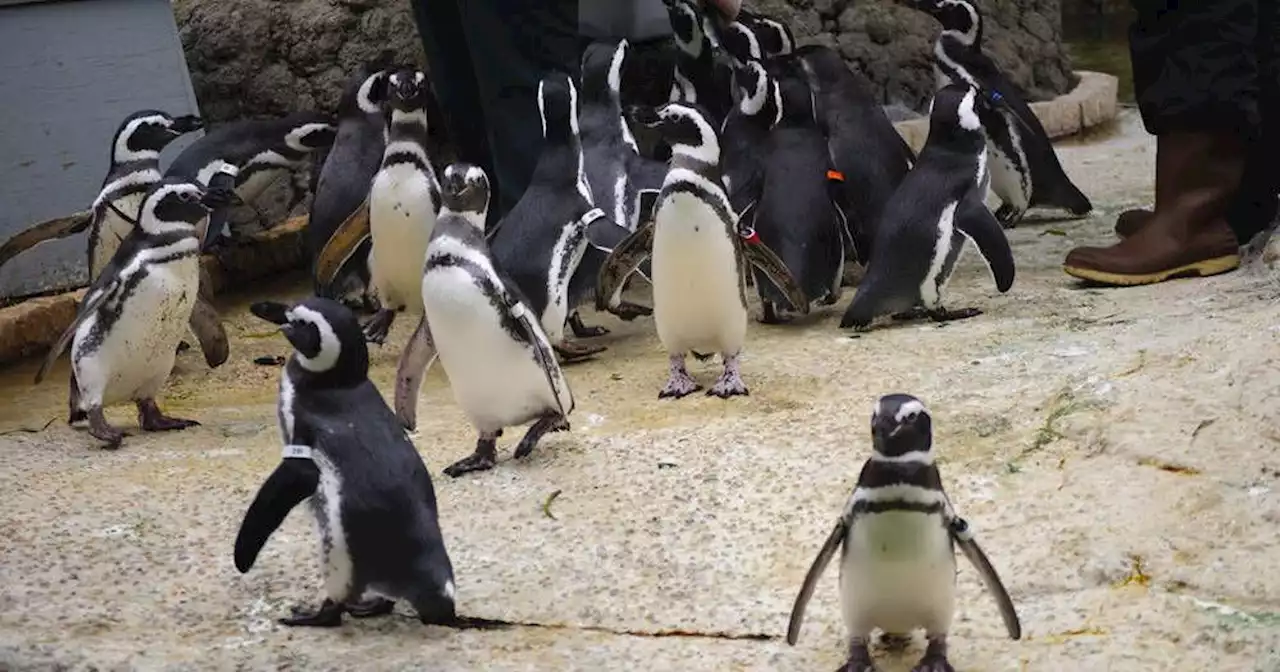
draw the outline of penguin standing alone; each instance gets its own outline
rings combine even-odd
[[[421,278],[423,260],[439,206],[439,187],[437,178],[428,154],[428,118],[426,108],[429,91],[425,73],[404,68],[387,77],[387,139],[381,166],[373,181],[369,197],[369,220],[372,245],[368,260],[371,282],[382,308],[364,326],[369,341],[381,344],[389,332],[398,311],[407,309],[416,314],[422,311]]]
[[[914,7],[933,16],[944,27],[934,45],[935,76],[940,87],[947,83],[958,83],[999,94],[1007,104],[999,109],[984,110],[982,118],[991,156],[991,188],[1003,202],[995,215],[1004,227],[1016,227],[1030,207],[1043,206],[1060,207],[1077,216],[1087,215],[1092,209],[1090,201],[1072,182],[1063,169],[1044,127],[1014,86],[992,60],[982,52],[983,23],[981,13],[971,0],[910,0]]]
[[[68,424],[88,419],[90,434],[115,450],[126,434],[106,421],[102,408],[126,400],[137,404],[140,425],[144,431],[178,430],[199,424],[195,421],[164,416],[154,399],[168,379],[174,365],[178,343],[190,322],[199,287],[199,239],[196,227],[212,210],[230,201],[230,188],[209,189],[178,178],[167,178],[150,188],[140,207],[137,226],[127,235],[111,260],[90,287],[79,304],[76,317],[51,348],[34,381],[40,384],[69,341],[71,345],[71,368]]]
[[[985,260],[1001,293],[1005,292],[1013,285],[1015,270],[1013,256],[1003,230],[983,203],[980,185],[984,184],[987,168],[985,143],[978,111],[992,104],[975,89],[955,83],[936,92],[931,110],[928,137],[917,161],[885,206],[875,241],[876,252],[839,326],[864,328],[878,315],[897,313],[899,318],[915,317],[920,308],[935,321],[962,319],[982,314],[976,307],[950,311],[942,307],[941,295],[968,238],[974,242]]]
[[[422,285],[425,313],[399,361],[395,394],[396,413],[410,430],[416,426],[416,402],[422,379],[437,354],[448,378],[456,401],[480,433],[474,453],[445,469],[446,474],[455,478],[467,472],[490,469],[496,464],[496,441],[505,428],[534,421],[514,451],[515,458],[528,456],[545,433],[568,430],[574,399],[543,328],[518,286],[506,276],[489,252],[483,232],[491,193],[485,172],[475,165],[455,164],[445,169],[443,189],[445,202],[428,247]]]
[[[724,189],[721,174],[719,137],[706,112],[694,104],[668,103],[658,108],[632,107],[627,113],[634,122],[659,130],[672,148],[672,159],[658,199],[654,221],[642,226],[614,249],[601,272],[597,296],[609,296],[643,259],[652,255],[654,314],[658,335],[669,355],[669,380],[659,393],[659,398],[681,398],[702,388],[688,373],[685,362],[688,351],[720,353],[725,365],[721,377],[706,393],[724,398],[749,394],[739,370],[739,357],[745,340],[747,324],[746,262],[756,266],[796,305],[807,305],[807,300],[784,265],[757,237],[745,238]]]
[[[253,304],[251,313],[280,327],[295,350],[282,372],[279,390],[278,417],[283,444],[282,460],[257,493],[243,519],[233,547],[235,566],[242,574],[250,570],[263,546],[295,506],[309,498],[321,537],[325,600],[318,609],[295,608],[292,616],[279,621],[290,626],[340,626],[343,611],[359,618],[391,613],[396,598],[410,602],[423,624],[452,624],[456,619],[454,571],[439,529],[437,504],[431,478],[418,452],[368,376],[369,354],[360,325],[350,310],[332,300],[315,297],[292,306],[269,301]]]
[[[912,672],[954,672],[947,658],[947,638],[955,614],[956,544],[979,573],[988,591],[994,596],[1011,639],[1021,638],[1021,625],[1009,595],[965,520],[955,512],[944,490],[932,452],[932,419],[920,399],[904,394],[892,394],[879,398],[871,419],[873,451],[860,473],[854,490],[806,576],[791,613],[786,641],[796,644],[806,608],[821,575],[833,557],[840,551],[840,589],[843,618],[849,634],[849,659],[842,669],[848,672],[875,672],[868,646],[873,630],[879,628],[888,636],[909,636],[914,629],[924,628],[929,646]]]

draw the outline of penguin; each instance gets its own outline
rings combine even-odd
[[[865,266],[872,255],[876,229],[885,205],[914,163],[915,154],[889,120],[865,77],[848,67],[838,52],[822,45],[805,45],[794,52],[798,57],[815,95],[819,125],[826,136],[833,166],[831,188],[849,224],[851,246],[847,252]]]
[[[344,611],[358,618],[390,614],[397,599],[412,604],[422,624],[450,625],[456,621],[454,571],[439,527],[437,503],[430,475],[415,447],[368,376],[369,355],[360,324],[350,309],[330,299],[312,297],[291,306],[271,301],[257,302],[249,308],[255,316],[278,325],[295,350],[282,371],[279,387],[278,418],[283,445],[281,461],[260,488],[242,520],[234,545],[234,564],[241,574],[249,572],[266,542],[295,506],[308,498],[320,532],[325,598],[318,609],[297,608],[279,623],[290,626],[340,627]]]
[[[664,0],[671,23],[674,37],[678,49],[670,102],[695,103],[703,107],[717,126],[721,123],[732,105],[729,86],[730,73],[725,64],[717,60],[711,30],[698,0]]]
[[[899,320],[917,316],[922,312],[936,321],[963,319],[982,314],[977,308],[943,309],[941,295],[968,238],[974,242],[990,269],[998,291],[1005,293],[1013,284],[1015,270],[1012,252],[1003,230],[983,203],[980,185],[986,180],[987,154],[979,114],[1000,104],[968,85],[951,84],[938,91],[933,100],[927,140],[915,164],[885,206],[875,240],[876,251],[839,326],[865,328],[878,315],[894,312]]]
[[[663,163],[640,155],[637,143],[622,114],[622,77],[629,46],[624,38],[615,45],[602,41],[593,42],[584,51],[581,66],[580,130],[585,172],[595,205],[605,211],[612,221],[633,232],[638,225],[641,217],[639,206],[642,194],[657,195],[666,171]]]
[[[427,152],[428,122],[426,107],[429,86],[424,72],[402,68],[389,75],[387,80],[388,94],[385,103],[387,123],[387,140],[380,169],[374,179],[369,194],[369,221],[372,244],[368,264],[372,287],[381,304],[380,310],[365,325],[366,336],[372,343],[384,343],[398,311],[407,310],[415,314],[422,311],[421,286],[422,265],[440,201],[438,179]]]
[[[787,55],[796,50],[796,41],[790,27],[779,19],[763,14],[741,9],[735,21],[745,25],[754,33],[759,44],[763,57],[767,58]]]
[[[759,39],[755,32],[748,26],[740,20],[727,22],[721,34],[721,44],[724,51],[732,59],[735,69],[740,69],[751,61],[758,61],[764,58]]]
[[[765,84],[772,89],[778,111],[760,150],[758,190],[741,213],[742,228],[754,231],[764,245],[773,250],[784,263],[807,298],[829,306],[840,299],[844,271],[846,225],[839,202],[833,201],[828,182],[832,167],[826,139],[815,117],[813,93],[797,63],[776,61],[778,77],[765,74]],[[805,315],[811,310],[809,304],[789,305],[782,291],[768,282],[765,274],[756,271],[754,284],[763,304],[763,322],[772,324],[786,321],[779,313],[789,310]]]
[[[571,319],[574,335],[595,336],[604,330],[586,326],[575,315],[577,308],[591,297],[599,270],[612,246],[626,237],[628,231],[595,206],[586,174],[580,137],[577,88],[570,76],[553,72],[540,80],[537,97],[545,142],[529,185],[516,204],[496,225],[486,237],[495,263],[508,274],[525,297],[555,349],[567,363],[582,360],[606,350],[605,346],[583,344],[567,338],[564,327]],[[628,320],[650,312],[649,308],[621,301],[621,292],[605,298],[605,308]]]
[[[681,398],[702,388],[685,369],[686,352],[720,352],[724,366],[721,377],[706,393],[724,398],[750,393],[739,372],[739,357],[745,341],[747,322],[745,277],[747,262],[764,272],[795,306],[809,303],[782,261],[755,236],[743,231],[725,193],[721,176],[719,136],[709,114],[697,104],[675,102],[656,108],[633,106],[627,112],[633,122],[660,130],[672,148],[672,158],[657,202],[655,218],[615,247],[600,273],[597,297],[609,296],[621,282],[647,256],[652,255],[654,315],[658,336],[669,354],[669,380],[659,393],[659,398]]]
[[[395,392],[396,413],[405,427],[413,430],[416,424],[416,403],[421,380],[437,356],[449,381],[455,400],[480,434],[474,453],[444,469],[450,477],[493,468],[496,462],[496,440],[507,427],[533,422],[513,453],[517,459],[528,456],[545,433],[568,430],[575,399],[555,357],[550,341],[529,301],[491,255],[483,233],[491,190],[483,169],[470,164],[454,164],[446,168],[443,179],[443,206],[429,244],[421,283],[425,312],[399,362]]]
[[[303,238],[312,267],[313,291],[318,296],[335,299],[341,296],[350,296],[360,286],[367,290],[370,286],[367,261],[370,248],[368,199],[372,182],[381,165],[386,142],[382,107],[387,95],[387,80],[391,71],[392,52],[387,51],[362,66],[348,81],[337,109],[338,122],[335,140],[320,165],[312,170],[315,181],[310,211]]]
[[[941,23],[943,28],[934,45],[934,67],[939,86],[949,82],[963,83],[978,89],[994,92],[1003,98],[1007,105],[984,113],[983,121],[991,156],[991,188],[1003,202],[995,216],[1007,229],[1016,226],[1030,207],[1045,206],[1062,208],[1079,217],[1092,211],[1092,203],[1069,178],[1062,167],[1046,131],[1018,90],[999,68],[982,50],[983,23],[981,12],[971,0],[910,0],[916,8],[929,14]]]
[[[748,60],[735,68],[733,76],[735,105],[725,118],[720,130],[722,175],[722,181],[735,212],[743,212],[758,195],[763,172],[762,152],[771,128],[781,120],[782,110],[781,94],[776,81],[770,77],[764,65],[759,60]]]
[[[297,175],[309,167],[310,153],[333,144],[336,130],[333,118],[328,114],[317,112],[300,112],[276,119],[232,121],[206,130],[205,135],[185,148],[169,166],[163,175],[207,184],[210,177],[225,163],[237,167],[236,199],[253,207],[253,202],[268,185],[288,174],[293,181],[293,198],[286,208],[290,210],[304,198]],[[202,243],[202,251],[208,251],[224,237],[233,235],[227,225],[230,205],[211,214]],[[258,212],[260,222],[264,228],[268,225]]]
[[[842,669],[857,672],[873,672],[876,668],[867,649],[873,630],[879,628],[888,636],[909,636],[914,629],[924,629],[929,645],[912,672],[954,672],[947,659],[947,637],[954,619],[957,566],[954,547],[958,545],[995,599],[1011,640],[1021,639],[1021,625],[1012,600],[966,521],[957,514],[944,490],[933,453],[931,415],[920,400],[908,394],[889,394],[878,399],[871,418],[872,454],[863,466],[853,491],[835,525],[807,573],[792,610],[787,635],[788,644],[795,646],[806,608],[821,575],[834,556],[840,551],[840,590],[843,619],[849,634],[849,659]]]
[[[140,424],[144,431],[182,430],[199,422],[165,416],[154,400],[172,372],[179,341],[189,323],[199,287],[199,241],[197,227],[210,211],[230,201],[231,189],[216,179],[212,189],[180,178],[165,178],[150,188],[139,207],[138,226],[131,230],[81,301],[74,319],[53,345],[34,380],[39,385],[67,345],[71,343],[71,367],[68,424],[88,419],[90,435],[104,442],[107,449],[119,448],[125,433],[107,423],[102,408],[126,400],[137,404]]]

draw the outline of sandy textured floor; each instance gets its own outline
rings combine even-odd
[[[184,354],[162,405],[205,424],[182,434],[132,436],[120,452],[100,452],[91,438],[64,425],[66,361],[40,388],[29,385],[36,361],[9,369],[0,380],[0,429],[48,429],[0,435],[0,669],[95,665],[96,669],[220,668],[504,670],[833,670],[844,658],[834,565],[821,584],[796,648],[782,641],[794,593],[866,457],[869,407],[884,392],[911,391],[931,405],[945,484],[960,511],[969,518],[1018,605],[1026,636],[1019,643],[1006,639],[994,604],[964,561],[952,656],[958,670],[1280,670],[1280,270],[1119,291],[1077,289],[1058,269],[1073,244],[1106,241],[1116,212],[1147,199],[1154,147],[1129,113],[1114,136],[1061,147],[1062,161],[1098,206],[1090,221],[1027,225],[1010,234],[1020,267],[1013,291],[998,296],[977,255],[969,254],[951,285],[951,306],[982,306],[985,315],[961,323],[905,325],[850,338],[835,327],[846,300],[802,325],[752,328],[743,362],[750,398],[658,401],[666,363],[648,318],[628,324],[592,316],[615,330],[602,357],[566,370],[578,399],[573,432],[553,435],[526,461],[510,462],[511,432],[496,470],[452,481],[439,470],[471,449],[473,437],[436,369],[423,391],[415,440],[434,475],[463,614],[546,625],[488,632],[423,628],[405,612],[378,621],[349,621],[342,630],[289,630],[272,623],[294,603],[318,598],[319,580],[312,523],[304,507],[294,511],[247,576],[232,567],[230,547],[243,511],[280,454],[273,410],[278,369],[252,365],[253,357],[287,350],[243,309],[252,297],[231,297],[223,305],[236,340],[229,364],[209,372],[195,353]],[[387,347],[374,351],[374,379],[385,392],[410,324],[402,320]],[[883,657],[885,672],[909,669],[919,649]],[[298,296],[294,282],[263,288],[257,296]],[[711,382],[715,365],[694,365],[694,377]],[[131,407],[110,416],[134,428]],[[557,490],[551,519],[542,503]]]

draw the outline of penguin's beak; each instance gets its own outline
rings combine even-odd
[[[271,323],[283,326],[288,325],[289,321],[287,315],[288,307],[284,304],[273,301],[263,301],[254,303],[250,307],[250,312],[255,316]]]
[[[657,128],[662,124],[662,119],[654,107],[639,105],[632,105],[627,107],[626,114],[627,118],[633,122],[647,128]]]
[[[202,119],[195,115],[184,115],[186,116],[175,117],[170,127],[170,131],[176,135],[180,135],[202,129],[204,125]]]

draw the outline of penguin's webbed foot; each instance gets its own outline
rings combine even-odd
[[[982,311],[977,308],[970,307],[966,308],[954,309],[936,308],[928,311],[928,317],[935,322],[939,323],[957,320],[967,319],[981,315]]]
[[[499,433],[481,433],[474,453],[444,469],[444,473],[450,477],[455,478],[469,472],[487,470],[493,468],[496,463],[496,439]]]
[[[994,214],[997,220],[1003,228],[1008,229],[1016,228],[1026,211],[1021,212],[1007,203],[1001,205]]]
[[[364,618],[377,617],[391,614],[394,610],[394,601],[392,600],[380,597],[373,597],[359,602],[344,604],[345,612],[355,618]]]
[[[898,321],[909,321],[923,319],[930,316],[928,310],[920,306],[916,306],[906,311],[892,314],[891,319]]]
[[[947,660],[947,644],[945,634],[929,636],[925,654],[911,671],[914,672],[954,672],[954,669]]]
[[[610,308],[610,312],[617,316],[621,320],[629,322],[641,316],[648,316],[653,314],[653,308],[626,301],[621,301],[617,307]]]
[[[838,669],[837,672],[879,672],[864,641],[860,639],[851,643],[849,657],[845,665]]]
[[[719,379],[707,392],[708,395],[715,396],[726,399],[732,396],[746,396],[750,393],[740,375],[738,363],[738,355],[724,355],[724,369]]]
[[[760,321],[763,324],[784,324],[791,321],[791,317],[785,315],[770,301],[764,301],[762,305],[763,311],[763,315]]]
[[[292,616],[279,619],[279,623],[288,626],[334,627],[342,625],[343,604],[326,598],[320,607],[316,610],[310,610],[304,607],[293,607]]]
[[[380,345],[384,343],[387,336],[395,319],[395,311],[386,308],[382,308],[368,321],[365,324],[363,328],[366,341]]]
[[[530,454],[541,438],[548,433],[569,430],[570,426],[567,419],[557,414],[543,417],[533,424],[520,441],[514,453],[514,458],[522,458]]]
[[[611,332],[606,328],[601,326],[587,326],[582,319],[580,314],[576,311],[568,318],[568,323],[574,335],[579,338],[586,338],[602,336],[606,335]]]
[[[125,432],[109,424],[106,420],[100,405],[89,410],[87,415],[89,422],[89,431],[90,435],[104,442],[103,449],[110,450],[115,450],[119,448],[125,436]]]
[[[553,346],[554,351],[561,357],[563,364],[569,364],[581,362],[597,354],[606,350],[607,346],[602,346],[584,345],[570,340],[566,338],[559,344]]]
[[[705,362],[714,357],[714,353],[700,353],[696,351],[689,351],[699,362]]]
[[[700,385],[688,374],[685,364],[684,355],[671,355],[669,378],[665,386],[659,393],[659,398],[681,398],[701,389]]]
[[[200,425],[199,421],[171,417],[164,415],[153,398],[137,401],[139,424],[144,431],[171,431],[180,430]]]
[[[181,353],[186,351],[190,349],[191,345],[185,340],[181,340],[178,344],[176,350],[177,353]]]

